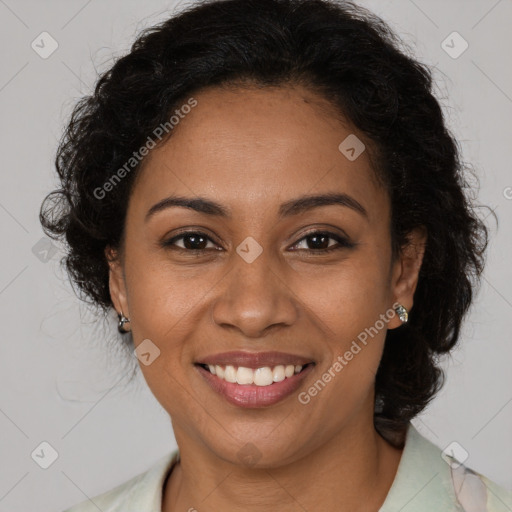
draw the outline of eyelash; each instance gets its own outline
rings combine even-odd
[[[356,244],[350,241],[346,238],[332,232],[319,230],[320,231],[314,231],[306,234],[293,245],[295,246],[306,239],[315,236],[327,236],[327,237],[335,240],[338,244],[324,249],[297,249],[300,251],[315,255],[329,253],[346,248],[353,248]],[[191,235],[197,235],[215,243],[213,240],[204,233],[199,231],[186,231],[162,243],[164,248],[171,248],[195,254],[205,253],[212,249],[188,249],[174,245],[176,241]]]

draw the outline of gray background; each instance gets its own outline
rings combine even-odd
[[[3,62],[0,70],[1,152],[0,222],[2,238],[2,263],[0,273],[1,354],[0,361],[0,512],[28,511],[55,512],[113,487],[147,468],[175,446],[169,419],[147,388],[139,372],[135,381],[127,386],[126,354],[114,351],[117,341],[114,322],[100,322],[77,300],[58,265],[60,253],[46,245],[37,219],[41,198],[55,186],[53,158],[62,130],[76,99],[90,92],[98,73],[112,64],[112,58],[126,53],[136,34],[181,6],[160,0],[56,1],[0,0],[0,35]],[[479,201],[492,207],[501,221],[498,229],[491,220],[492,236],[483,286],[465,325],[461,347],[446,361],[447,383],[437,399],[414,423],[421,432],[442,448],[456,440],[469,454],[466,464],[501,484],[512,488],[512,387],[510,325],[512,310],[511,229],[512,207],[512,177],[510,159],[512,99],[511,44],[512,0],[488,1],[376,0],[360,2],[387,20],[424,62],[435,65],[438,91],[449,125],[461,143],[464,159],[474,165],[482,181]],[[58,452],[58,459],[47,469],[42,469],[30,455],[45,440]],[[59,43],[56,51],[44,60],[30,45],[45,30]],[[470,44],[462,55],[453,58],[442,48],[442,42],[455,30]],[[460,41],[448,39],[453,51],[461,50]]]

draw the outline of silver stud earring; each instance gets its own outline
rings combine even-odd
[[[118,331],[123,334],[128,332],[130,331],[125,328],[125,324],[130,322],[130,319],[124,316],[122,312],[117,314],[119,319],[118,324]]]
[[[402,305],[400,304],[399,303],[397,307],[395,307],[395,311],[402,323],[404,323],[404,324],[408,322],[408,312],[406,308]]]

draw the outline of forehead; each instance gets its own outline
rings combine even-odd
[[[275,202],[302,194],[318,192],[340,192],[349,193],[366,205],[368,210],[385,207],[383,190],[377,186],[367,151],[363,150],[356,159],[352,158],[353,152],[346,153],[347,146],[354,146],[358,153],[363,147],[363,137],[346,121],[337,114],[330,103],[307,89],[298,86],[273,88],[210,88],[193,95],[198,104],[181,118],[169,139],[149,153],[139,174],[132,199],[138,204],[150,205],[171,194],[207,196],[230,205],[231,209],[254,207],[268,208]]]

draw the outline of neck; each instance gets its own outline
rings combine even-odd
[[[163,512],[178,510],[223,510],[253,512],[269,509],[284,511],[308,510],[377,512],[383,503],[396,474],[402,450],[394,448],[377,433],[371,421],[346,427],[306,456],[286,465],[265,469],[245,468],[212,456],[203,449],[199,449],[197,444],[180,439],[182,432],[175,427],[175,432],[180,448],[180,461],[173,471],[164,488]]]

